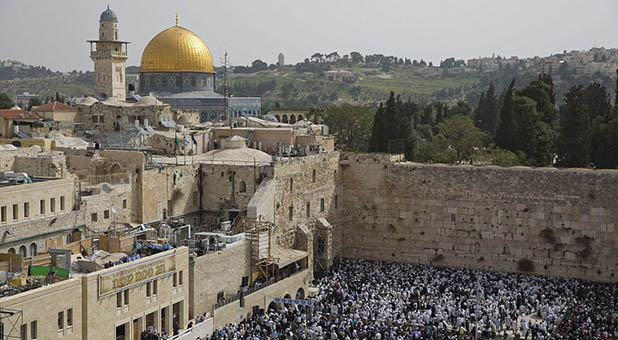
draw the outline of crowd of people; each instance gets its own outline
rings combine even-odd
[[[274,306],[243,321],[217,330],[206,340],[223,339],[307,339],[313,340],[358,339],[396,340],[409,339],[500,339],[564,340],[618,339],[618,285],[528,275],[430,267],[421,265],[375,262],[345,259],[337,260],[330,273],[315,283],[319,291],[311,307],[292,304]]]

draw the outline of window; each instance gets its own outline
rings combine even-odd
[[[323,212],[325,211],[325,202],[324,198],[321,198],[320,201],[320,211]]]
[[[151,295],[151,287],[152,283],[151,282],[147,282],[146,285],[146,297],[150,297]]]
[[[19,247],[19,252],[22,257],[23,258],[27,257],[27,248],[23,245]]]
[[[38,330],[37,327],[37,321],[35,320],[30,323],[30,329],[31,339],[35,340],[37,337]]]
[[[0,221],[2,222],[6,222],[7,218],[6,217],[7,212],[7,208],[6,206],[2,206],[0,212]]]
[[[335,207],[336,210],[338,207],[338,195],[335,195],[334,203]]]
[[[71,307],[70,309],[68,309],[66,313],[67,313],[67,317],[66,321],[67,327],[72,327],[73,325],[73,311]]]
[[[129,290],[127,289],[123,291],[124,295],[124,305],[127,306],[129,305]]]
[[[13,220],[17,220],[18,218],[18,204],[14,204],[12,208],[13,216]]]
[[[240,181],[239,190],[239,192],[243,193],[246,192],[246,185],[245,181]]]
[[[22,324],[20,327],[20,339],[23,340],[27,340],[27,324]]]
[[[153,295],[157,295],[158,291],[158,280],[154,280],[153,283]]]
[[[127,207],[127,199],[123,199],[122,203],[123,209],[126,209]]]
[[[179,277],[178,282],[179,280],[179,286],[182,286],[183,284],[183,271],[180,271],[179,273]]]
[[[289,189],[292,193],[293,191],[293,178],[290,178]]]
[[[316,181],[316,172],[315,168],[312,172],[312,182],[315,183]]]
[[[173,279],[172,286],[175,287],[177,286],[177,274],[176,271],[173,275]]]
[[[122,293],[120,292],[119,291],[116,295],[117,308],[121,308],[122,306]]]
[[[29,216],[29,202],[24,202],[24,218],[28,218]]]
[[[45,214],[45,200],[40,200],[40,214],[43,215]]]
[[[58,312],[58,330],[63,330],[64,328],[64,312],[62,311],[60,312]]]
[[[55,208],[56,204],[54,203],[56,203],[55,198],[50,198],[50,212],[55,212]]]
[[[306,217],[309,218],[311,213],[310,212],[310,202],[307,202],[306,205]]]
[[[104,213],[104,219],[109,219],[110,213],[110,211],[109,210],[105,210]]]
[[[224,292],[222,291],[218,293],[217,296],[217,301],[218,303],[224,301]]]
[[[293,206],[290,206],[289,209],[289,220],[292,221],[293,219]]]
[[[61,196],[60,199],[60,210],[63,211],[65,210],[65,196]]]
[[[91,213],[91,220],[92,222],[96,222],[97,220],[97,213]]]
[[[194,75],[191,79],[191,86],[194,87],[196,86],[196,78]]]
[[[38,253],[38,249],[36,248],[38,248],[36,243],[32,243],[30,246],[30,252],[31,256],[36,256]]]

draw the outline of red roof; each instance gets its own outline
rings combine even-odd
[[[9,119],[40,119],[40,116],[38,114],[30,112],[23,110],[4,109],[0,110],[0,117],[6,118]]]
[[[77,111],[77,109],[73,107],[60,102],[54,101],[41,106],[38,106],[32,109],[34,111],[50,112],[53,111]]]

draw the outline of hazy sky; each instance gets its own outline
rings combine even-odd
[[[160,31],[174,24],[176,11],[180,16],[180,24],[198,34],[211,49],[216,65],[220,64],[223,51],[227,49],[233,65],[248,64],[257,58],[273,64],[279,52],[284,52],[287,63],[296,63],[316,52],[338,52],[342,55],[356,50],[363,54],[380,53],[437,62],[447,57],[467,58],[497,54],[505,56],[543,56],[566,50],[582,50],[595,46],[618,47],[618,0],[426,0],[317,0],[309,1],[287,0],[185,0],[181,1],[143,0],[0,0],[0,59],[16,59],[30,64],[47,66],[55,70],[92,70],[87,39],[97,39],[99,14],[109,5],[119,17],[120,39],[130,41],[128,65],[139,65],[142,51],[150,39]]]

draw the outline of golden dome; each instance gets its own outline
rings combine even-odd
[[[156,35],[148,44],[144,50],[141,61],[141,72],[201,72],[214,73],[214,68],[213,59],[210,51],[201,38],[191,31],[181,26],[172,26]]]

